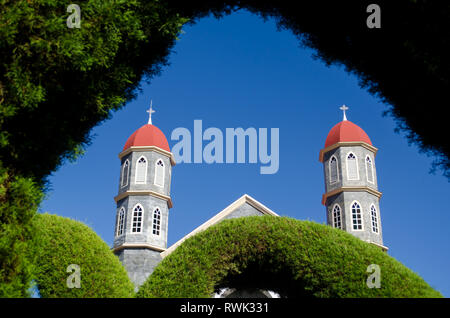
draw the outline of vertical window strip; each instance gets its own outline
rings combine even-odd
[[[360,205],[356,202],[355,201],[352,205],[351,209],[352,213],[352,220],[353,230],[362,230],[362,218],[361,209]]]
[[[161,213],[158,207],[154,210],[153,217],[153,234],[158,236],[160,235],[161,219]]]
[[[146,179],[147,163],[147,159],[146,161],[145,157],[140,157],[137,162],[136,169],[136,175],[135,182],[138,183],[146,183]]]
[[[335,156],[332,156],[329,163],[330,182],[331,184],[336,182],[339,180],[338,173],[338,165],[337,160]]]
[[[138,233],[142,232],[142,227],[143,213],[143,209],[141,205],[137,205],[134,209],[133,211],[132,228],[132,232],[134,233]]]
[[[367,181],[371,183],[374,183],[373,168],[372,160],[371,160],[370,156],[366,156],[366,165]]]
[[[159,186],[162,187],[164,186],[164,178],[165,170],[163,161],[160,159],[156,162],[155,167],[155,177],[154,184]]]
[[[333,209],[333,227],[335,228],[342,229],[341,215],[341,211],[340,206],[336,204]]]
[[[124,164],[123,166],[122,177],[122,187],[124,187],[128,185],[129,173],[129,160],[127,159]]]
[[[357,180],[359,179],[358,170],[357,158],[356,157],[353,153],[349,153],[346,160],[347,164],[347,172],[348,180]]]
[[[123,234],[124,230],[125,209],[122,207],[119,212],[118,222],[116,235],[119,236]]]
[[[379,233],[378,226],[378,218],[376,209],[374,205],[372,205],[371,208],[371,213],[372,227],[372,231],[375,233]]]

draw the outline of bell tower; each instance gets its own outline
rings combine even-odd
[[[357,125],[347,120],[345,111],[349,109],[344,104],[340,109],[344,112],[342,121],[335,125],[328,134],[324,147],[320,152],[319,160],[324,164],[325,193],[322,198],[322,204],[326,206],[327,224],[336,228],[342,229],[363,240],[378,246],[386,252],[388,248],[383,245],[383,243],[379,201],[382,193],[378,191],[378,187],[375,163],[375,157],[378,149],[374,147],[368,135]]]
[[[172,167],[175,163],[166,138],[160,129],[152,125],[151,116],[154,111],[150,105],[148,123],[137,130],[129,137],[119,157],[121,163],[118,195],[114,198],[117,205],[113,249],[126,269],[131,280],[137,288],[142,285],[161,259],[160,253],[164,251],[167,247],[168,222],[169,210],[172,206],[170,192]]]

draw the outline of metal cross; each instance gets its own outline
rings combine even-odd
[[[345,111],[346,113],[346,110],[350,109],[345,105],[343,105],[339,108],[343,111],[343,121],[346,121],[347,120],[346,115]]]

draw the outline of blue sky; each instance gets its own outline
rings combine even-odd
[[[178,127],[184,127],[193,132],[194,119],[202,119],[204,129],[217,126],[224,134],[226,128],[280,128],[280,153],[279,172],[271,175],[260,175],[260,164],[178,164],[173,168],[171,193],[174,204],[169,217],[169,246],[224,208],[245,193],[250,195],[280,215],[326,223],[325,207],[320,204],[324,189],[323,170],[318,158],[329,130],[342,119],[341,104],[348,105],[347,117],[366,131],[378,151],[376,162],[379,189],[383,194],[380,204],[384,243],[390,248],[389,254],[423,277],[430,285],[443,293],[445,297],[450,297],[450,276],[447,271],[450,261],[450,233],[448,229],[450,214],[445,198],[450,192],[450,185],[441,174],[429,174],[432,159],[419,152],[416,146],[409,146],[403,134],[394,133],[395,124],[392,118],[381,116],[387,106],[358,86],[358,78],[345,72],[343,67],[326,67],[323,63],[312,58],[313,50],[300,48],[299,43],[289,31],[277,31],[274,21],[265,21],[247,12],[238,12],[222,19],[204,18],[193,26],[186,26],[170,57],[170,65],[164,68],[162,74],[151,81],[151,85],[143,84],[143,90],[137,98],[92,131],[93,141],[84,155],[74,163],[66,163],[50,176],[51,188],[39,210],[80,220],[92,227],[108,244],[112,246],[116,208],[113,198],[117,194],[120,169],[118,155],[128,137],[148,120],[147,110],[151,98],[156,112],[153,116],[153,123],[165,133],[171,147],[177,142],[170,140],[171,132]]]

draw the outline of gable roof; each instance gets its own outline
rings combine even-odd
[[[265,215],[280,216],[268,208],[258,201],[247,194],[245,194],[232,203],[223,210],[208,220],[185,236],[175,243],[168,248],[160,254],[162,258],[166,257],[171,253],[188,238],[208,228],[213,225],[218,223],[229,216],[233,212],[245,204],[248,204],[254,208],[258,211]]]

